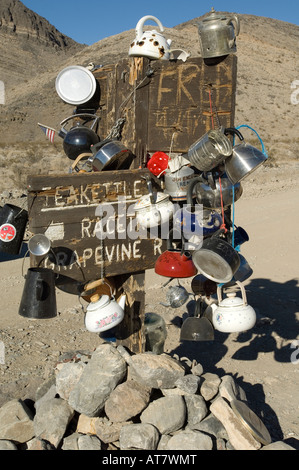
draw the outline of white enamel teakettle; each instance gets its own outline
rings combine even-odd
[[[91,301],[87,308],[85,318],[85,326],[88,331],[95,333],[101,333],[113,328],[123,321],[124,315],[126,298],[126,294],[121,296],[118,302],[113,298],[107,295],[100,296],[95,294],[94,298],[91,298]]]
[[[146,15],[139,20],[136,26],[136,36],[134,40],[130,45],[129,54],[130,57],[146,57],[150,59],[161,59],[168,60],[171,58],[185,61],[191,55],[182,49],[169,49],[172,43],[172,39],[167,39],[163,36],[164,28],[160,20],[154,16],[150,15]],[[148,20],[154,21],[158,26],[160,31],[154,30],[148,31],[144,31],[144,25]]]
[[[236,296],[236,293],[228,293],[226,298],[222,301],[221,289],[218,285],[217,289],[218,305],[214,303],[211,305],[212,311],[212,322],[215,329],[221,332],[228,333],[243,332],[253,328],[256,322],[256,315],[255,311],[247,302],[245,289],[242,283],[238,281],[236,281],[240,288],[242,293],[242,298]]]
[[[168,195],[163,192],[154,192],[150,178],[147,176],[143,178],[146,179],[149,194],[147,195],[141,196],[134,206],[134,210],[136,214],[136,218],[139,224],[143,228],[149,228],[156,227],[165,223],[167,223],[172,219],[174,211],[174,206],[170,200]]]

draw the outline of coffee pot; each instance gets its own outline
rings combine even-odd
[[[198,30],[200,42],[201,55],[204,59],[224,56],[236,52],[236,38],[239,34],[240,30],[240,24],[238,16],[234,14],[217,13],[213,7],[211,13],[198,24]]]

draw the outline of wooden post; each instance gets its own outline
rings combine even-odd
[[[117,279],[117,283],[121,286],[121,290],[126,294],[127,299],[126,303],[125,316],[124,320],[118,325],[116,333],[117,344],[121,344],[129,349],[133,353],[141,353],[145,351],[145,331],[144,327],[145,313],[145,291],[144,287],[145,283],[145,271],[141,271],[141,272],[128,275],[118,276]]]

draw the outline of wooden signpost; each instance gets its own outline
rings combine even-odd
[[[82,283],[105,277],[114,277],[118,290],[127,293],[126,317],[117,329],[117,340],[134,352],[143,352],[145,347],[144,321],[145,299],[144,283],[146,270],[154,268],[157,258],[166,248],[166,241],[159,232],[144,232],[138,227],[133,207],[140,197],[148,193],[145,175],[151,175],[154,190],[161,190],[161,183],[145,168],[148,157],[157,151],[175,154],[185,153],[191,145],[210,129],[219,126],[232,127],[234,123],[236,80],[236,56],[228,56],[217,63],[207,64],[200,58],[189,59],[185,62],[153,61],[146,59],[127,59],[115,64],[103,67],[94,72],[99,88],[97,114],[100,118],[98,133],[103,140],[107,137],[122,118],[121,140],[136,155],[129,170],[80,173],[49,176],[29,176],[28,183],[29,230],[34,234],[43,233],[51,240],[53,256],[46,257],[42,264],[60,274]],[[36,266],[40,261],[31,255],[31,265]]]

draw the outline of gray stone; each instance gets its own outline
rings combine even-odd
[[[193,423],[191,427],[188,423],[188,425],[191,429],[201,431],[220,439],[224,439],[228,440],[228,436],[225,428],[219,419],[215,417],[211,412],[206,418],[201,421],[197,423]]]
[[[124,422],[141,413],[146,407],[149,404],[151,389],[142,385],[143,384],[138,383],[133,380],[129,380],[117,386],[111,393],[105,404],[105,412],[110,421],[115,422]]]
[[[235,399],[242,400],[240,401],[245,401],[247,400],[246,395],[243,389],[237,384],[232,376],[228,375],[222,377],[220,386],[219,387],[219,393],[221,397],[226,399],[230,402]]]
[[[35,434],[34,431],[33,418],[33,414],[22,400],[14,399],[3,405],[0,409],[0,439],[5,440],[9,440],[13,441],[17,443],[25,443],[33,438]]]
[[[78,412],[93,417],[99,416],[104,407],[106,401],[117,385],[123,381],[127,371],[127,366],[126,362],[114,346],[109,343],[104,343],[97,348],[92,355],[90,360],[85,367],[79,380],[71,392],[68,400],[71,407]]]
[[[129,424],[122,427],[120,434],[119,442],[121,450],[156,450],[158,444],[159,438],[159,432],[153,425],[145,423],[146,424]]]
[[[91,435],[80,435],[78,439],[78,450],[93,451],[97,450],[101,450],[101,442],[97,436]]]
[[[113,423],[106,418],[102,418],[96,418],[96,421],[94,423],[95,432],[96,434],[100,439],[103,443],[107,444],[118,441],[120,436],[120,432],[123,426],[131,423],[126,422],[124,423]]]
[[[175,382],[175,386],[180,389],[189,394],[196,394],[198,390],[201,380],[198,376],[190,374],[184,375],[186,376],[181,377]]]
[[[57,392],[62,399],[68,400],[72,390],[78,382],[81,376],[86,365],[82,363],[69,362],[62,365],[57,373],[56,378],[56,388]]]
[[[58,447],[74,414],[74,410],[69,405],[66,401],[60,398],[53,398],[41,404],[37,409],[34,419],[34,426],[35,436],[49,442],[56,448]]]
[[[171,437],[168,442],[166,448],[168,450],[212,450],[213,446],[213,442],[211,438],[207,435],[203,433],[195,431],[183,431]]]
[[[56,398],[57,396],[56,385],[54,384],[46,391],[45,389],[45,394],[38,399],[34,404],[35,410],[37,410],[39,406],[43,403],[48,401],[49,399]]]
[[[277,441],[261,448],[260,450],[273,450],[273,451],[277,450],[281,451],[282,450],[297,450],[288,444],[282,441]]]
[[[180,362],[165,354],[158,355],[148,352],[146,353],[142,353],[131,357],[130,365],[133,370],[132,373],[132,378],[151,388],[175,388],[175,382],[181,377],[185,375],[185,368]]]
[[[247,428],[243,425],[241,421],[236,415],[226,400],[219,396],[210,406],[210,410],[214,415],[217,418],[221,421],[226,430],[231,444],[235,450],[256,450],[260,449],[261,445],[253,436]]]
[[[200,386],[200,393],[206,401],[209,401],[213,399],[218,393],[221,380],[218,376],[218,375],[211,373],[206,373],[201,376],[202,379],[204,379]]]
[[[199,395],[185,395],[184,398],[186,404],[187,410],[187,424],[190,429],[197,429],[196,426],[206,417],[208,413],[208,409],[205,401],[203,397]]]
[[[143,412],[140,417],[141,423],[149,423],[155,426],[161,434],[167,434],[179,430],[184,426],[186,419],[186,407],[183,397],[174,395],[160,398],[150,403],[148,407]]]
[[[11,441],[7,440],[0,440],[0,451],[4,450],[18,450],[18,449],[15,443]]]
[[[63,442],[61,448],[64,451],[70,451],[79,450],[78,445],[78,440],[80,436],[80,434],[76,432],[68,436],[63,439]]]
[[[35,437],[26,444],[27,446],[27,450],[34,451],[44,451],[55,450],[55,447],[53,446],[48,442],[42,439],[38,438]]]
[[[157,448],[157,450],[162,450],[160,451],[167,450],[167,446],[169,439],[170,441],[171,436],[169,435],[161,435]]]

